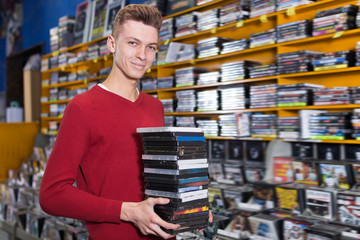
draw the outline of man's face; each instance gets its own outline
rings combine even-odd
[[[116,43],[114,57],[115,65],[125,77],[130,80],[137,80],[142,77],[151,65],[155,57],[157,51],[158,33],[157,29],[149,25],[145,25],[144,23],[132,20],[127,20],[120,28],[120,30],[115,42]]]

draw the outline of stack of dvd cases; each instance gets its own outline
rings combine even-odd
[[[53,52],[59,50],[59,27],[54,27],[49,30],[50,40],[50,48],[51,52]]]
[[[349,87],[337,87],[333,88],[314,89],[314,100],[313,98],[314,105],[335,105],[350,104],[351,102],[351,95]]]
[[[250,70],[250,78],[255,78],[262,77],[273,76],[277,75],[277,68],[276,64],[266,64],[268,65],[263,65],[251,67]]]
[[[160,101],[162,102],[164,110],[165,113],[170,112],[174,112],[174,99],[161,99]]]
[[[198,119],[196,121],[197,126],[203,131],[205,136],[208,137],[214,137],[218,136],[219,130],[218,121],[216,120]]]
[[[300,137],[300,118],[298,117],[278,117],[277,121],[277,125],[279,138],[290,139],[299,139]]]
[[[355,104],[360,104],[360,87],[354,87],[351,89],[352,103]]]
[[[244,20],[249,18],[249,1],[238,1],[236,2],[235,2],[223,5],[220,9],[220,26],[222,26],[240,21],[240,20]]]
[[[319,56],[324,53],[307,50],[302,50],[300,51],[292,52],[280,54],[277,55],[278,61],[278,73],[281,74],[287,74],[301,72],[305,72],[313,70],[311,63],[312,59],[317,56]]]
[[[324,87],[323,85],[306,83],[302,83],[298,84],[295,84],[279,85],[277,89],[277,106],[280,107],[306,106],[311,105],[312,105],[312,93],[313,95],[312,89],[323,89]]]
[[[254,48],[268,45],[275,44],[277,35],[276,34],[276,29],[272,29],[257,33],[255,33],[250,35],[250,48]]]
[[[164,220],[171,223],[180,224],[180,228],[176,230],[170,230],[164,229],[167,233],[173,234],[207,227],[209,214],[208,187],[208,166],[205,137],[201,129],[195,128],[161,127],[156,128],[138,128],[137,132],[141,134],[143,141],[143,147],[144,153],[142,157],[144,164],[145,192],[146,197],[161,197],[171,199],[167,205],[156,205],[154,208],[155,212]]]
[[[356,66],[360,66],[360,41],[358,42],[357,43],[355,51],[355,58]],[[360,17],[360,13],[358,16]],[[360,28],[360,25],[359,26]]]
[[[198,85],[203,84],[211,84],[216,83],[220,80],[221,76],[219,71],[213,71],[215,72],[201,73],[200,72],[199,77],[197,83]]]
[[[327,113],[322,113],[314,114],[310,116],[310,139],[334,140],[344,140],[350,137],[352,132],[351,127],[351,113],[347,112],[331,112]]]
[[[204,68],[194,67],[189,67],[187,68],[183,68],[175,70],[175,86],[178,87],[191,86],[196,84],[198,78],[200,73],[208,72],[208,70]]]
[[[277,0],[277,11],[281,11],[289,8],[298,6],[312,3],[314,1],[312,0],[291,0],[293,1],[285,0]]]
[[[75,25],[75,18],[73,17],[68,16],[64,16],[60,18],[59,19],[59,45],[60,49],[72,46],[74,39],[73,33]]]
[[[215,56],[219,54],[222,48],[222,45],[223,43],[231,41],[231,39],[224,38],[220,37],[213,37],[211,38],[203,39],[198,41],[197,43],[197,47],[196,47],[198,54],[197,58],[203,58],[213,56]]]
[[[229,86],[221,86],[217,89],[220,91],[221,95],[221,109],[223,110],[238,109],[244,109],[247,107],[248,99],[248,87],[245,85],[231,85]]]
[[[195,111],[196,107],[196,99],[195,90],[185,90],[183,91],[178,91],[176,92],[177,106],[176,111],[179,112],[191,112]]]
[[[141,89],[142,91],[151,90],[157,89],[157,80],[156,78],[148,77],[142,77],[140,81],[141,85]]]
[[[234,137],[238,135],[237,128],[236,114],[228,114],[226,115],[220,115],[219,118],[220,136],[227,137]]]
[[[197,27],[196,23],[197,17],[197,12],[193,12],[191,13],[182,15],[175,18],[175,24],[176,28],[175,37],[179,37],[195,33],[197,32]]]
[[[251,136],[256,138],[259,137],[263,137],[276,138],[277,136],[277,127],[276,129],[277,122],[277,118],[276,114],[254,114],[252,115],[251,116]]]
[[[219,9],[217,8],[215,8],[210,10],[202,12],[199,12],[197,16],[197,28],[199,32],[207,30],[218,27],[219,21],[218,15]]]
[[[99,57],[99,44],[97,43],[96,43],[89,45],[89,46],[87,50],[87,60],[89,60],[94,59]]]
[[[197,111],[215,111],[219,109],[219,101],[218,92],[216,89],[214,90],[199,91],[196,93],[197,97]]]
[[[172,39],[174,36],[174,29],[173,18],[163,19],[162,25],[159,32],[159,40],[160,42],[163,41],[170,39]]]
[[[164,116],[164,125],[168,127],[176,126],[175,125],[175,117],[173,116]]]
[[[297,21],[279,25],[276,27],[277,35],[277,41],[278,43],[283,42],[306,38],[311,36],[312,32],[312,28],[311,27],[312,21],[308,20],[299,20],[301,21]]]
[[[277,85],[275,84],[266,84],[268,85],[250,86],[250,108],[263,108],[276,107],[276,97]]]
[[[166,60],[166,56],[169,48],[169,44],[167,45],[164,44],[160,45],[158,50],[157,57],[157,65],[163,65],[167,63]]]
[[[276,11],[276,0],[251,0],[250,7],[250,18],[258,17],[259,16],[268,14],[272,13]]]
[[[221,66],[221,81],[224,82],[226,81],[241,80],[249,77],[249,69],[252,67],[261,65],[261,63],[249,61],[244,60],[246,61],[240,61],[224,63]]]
[[[353,51],[349,50],[344,50],[346,51],[333,52],[324,54],[317,56],[312,60],[312,64],[314,69],[314,71],[318,71],[334,69],[346,68],[349,67],[354,66],[355,62],[355,54]]]
[[[195,117],[182,117],[178,116],[180,117],[176,117],[176,126],[179,127],[195,127],[196,123],[195,125]]]
[[[241,51],[249,48],[249,40],[247,39],[239,39],[241,40],[237,40],[228,42],[222,44],[222,47],[221,54],[231,53],[232,52]]]
[[[158,86],[157,84],[158,89],[172,88],[174,85],[174,78],[175,77],[172,76],[168,77],[158,78]]]
[[[325,10],[317,12],[313,21],[313,36],[317,36],[330,33],[335,33],[333,32],[348,30],[356,28],[356,16],[358,9],[358,7],[354,5],[346,5],[337,8]]]

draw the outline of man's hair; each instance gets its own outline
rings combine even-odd
[[[157,8],[150,6],[146,4],[130,4],[121,9],[120,9],[115,18],[112,31],[112,34],[116,39],[118,35],[120,30],[121,25],[125,23],[128,20],[132,20],[141,22],[147,25],[149,25],[155,27],[158,31],[159,33],[162,23],[162,19],[161,14]]]

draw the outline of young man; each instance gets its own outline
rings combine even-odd
[[[178,229],[178,225],[167,223],[154,213],[153,207],[157,204],[167,204],[169,199],[161,198],[149,198],[143,202],[143,182],[142,175],[143,167],[141,158],[142,148],[140,135],[136,133],[136,128],[143,127],[158,127],[164,125],[163,107],[160,101],[139,91],[136,87],[138,79],[142,77],[154,60],[157,49],[158,35],[162,20],[160,14],[157,9],[144,5],[129,5],[119,11],[115,19],[112,35],[108,37],[107,43],[109,50],[114,54],[112,70],[107,79],[100,85],[94,87],[85,93],[77,96],[69,103],[64,114],[56,141],[47,165],[40,191],[40,203],[43,210],[51,215],[62,216],[85,220],[89,232],[92,240],[112,240],[117,239],[126,240],[168,238],[174,237],[162,231],[161,227],[169,229]],[[72,186],[76,182],[77,187]]]

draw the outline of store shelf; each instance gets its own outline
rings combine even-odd
[[[66,99],[66,100],[50,101],[46,102],[41,102],[42,105],[57,104],[62,104],[67,103],[71,101],[70,99]]]
[[[41,239],[29,233],[28,233],[22,229],[18,227],[16,229],[16,235],[17,239],[24,240],[41,240]]]
[[[360,141],[358,140],[347,139],[343,140],[323,140],[305,139],[281,139],[282,141],[289,142],[305,142],[322,143],[328,143],[345,144],[360,144]]]
[[[273,138],[260,138],[244,137],[224,137],[218,136],[220,137],[206,137],[207,140],[231,140],[248,141],[270,141],[275,139]]]
[[[318,71],[313,71],[301,73],[287,74],[280,75],[277,77],[288,78],[297,78],[301,77],[312,76],[328,74],[332,74],[349,72],[353,72],[360,71],[360,66],[355,66],[357,67],[352,67],[337,69],[328,70]]]
[[[81,84],[85,84],[89,82],[92,82],[101,80],[108,77],[108,75],[105,75],[96,77],[92,78],[88,78],[88,79],[74,81],[61,83],[48,85],[47,86],[43,86],[43,88],[53,88],[66,87]]]
[[[60,122],[62,118],[62,116],[58,117],[42,117],[41,120],[44,121],[59,121]]]
[[[300,110],[319,109],[351,109],[360,108],[360,104],[348,104],[344,105],[329,105],[313,106],[295,107],[282,107],[278,109],[280,110],[296,110],[296,111]]]
[[[278,108],[260,108],[256,109],[239,109],[225,110],[209,111],[205,111],[187,112],[180,112],[164,113],[165,116],[174,116],[189,115],[193,116],[210,115],[211,115],[232,114],[236,112],[273,112],[278,110]]]

